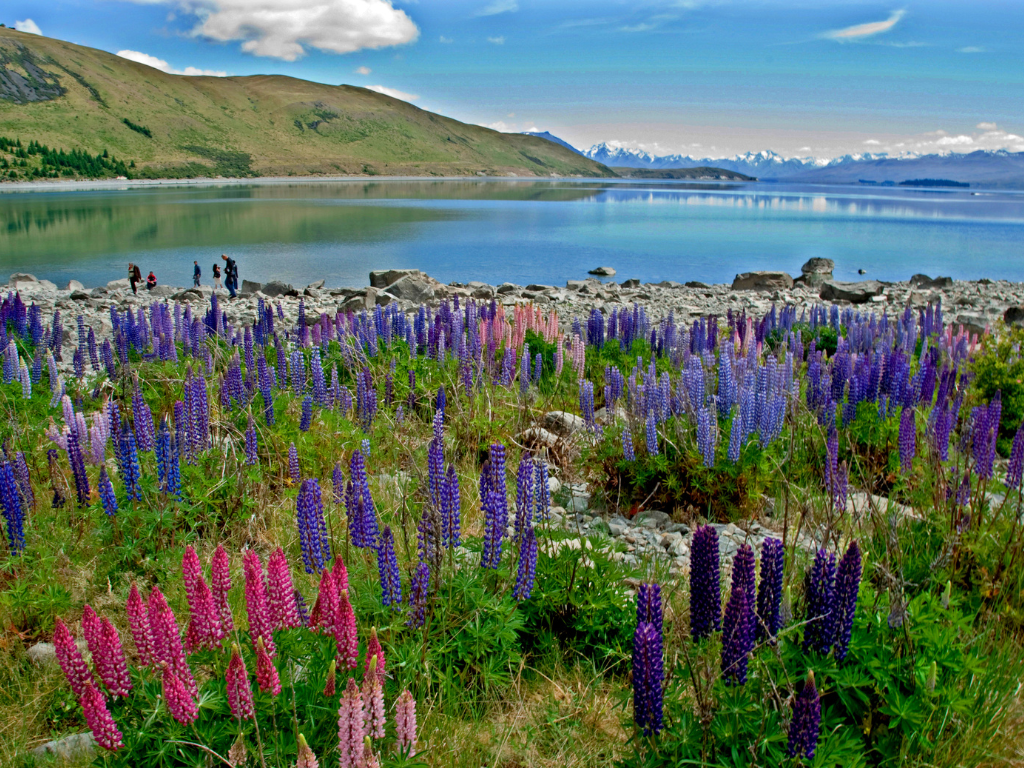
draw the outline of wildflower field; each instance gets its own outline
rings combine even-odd
[[[91,730],[97,749],[70,762],[114,766],[769,766],[1008,766],[1024,760],[1024,710],[1019,699],[1024,618],[1024,542],[1021,504],[1024,467],[1024,334],[1004,328],[978,339],[945,324],[938,304],[886,316],[829,305],[696,320],[648,319],[642,306],[564,319],[533,306],[452,300],[407,315],[393,305],[370,312],[291,317],[262,300],[253,322],[233,325],[217,302],[110,311],[111,333],[41,310],[10,293],[0,307],[3,366],[0,486],[6,544],[0,564],[0,763],[23,766],[49,763],[29,751],[50,740]],[[682,544],[644,549],[597,522],[617,516],[644,526],[656,510],[682,532]],[[730,548],[721,536],[728,522],[746,539]],[[28,651],[52,642],[53,664]]]

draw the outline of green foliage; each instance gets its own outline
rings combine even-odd
[[[976,376],[974,384],[981,402],[989,402],[997,391],[1001,393],[1002,407],[998,444],[999,454],[1008,456],[1013,437],[1024,421],[1024,359],[1021,355],[1021,346],[1024,341],[1024,329],[1009,327],[998,336],[988,335],[983,337],[981,350],[975,357],[971,368]]]
[[[133,122],[128,117],[123,118],[123,122],[128,128],[149,138],[152,138],[152,131],[146,127]]]

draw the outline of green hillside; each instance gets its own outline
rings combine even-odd
[[[93,156],[106,152],[127,164],[134,161],[133,175],[151,177],[340,174],[443,176],[485,174],[615,176],[611,169],[543,139],[520,134],[505,134],[436,115],[399,100],[358,87],[325,85],[283,76],[197,77],[173,75],[97,50],[4,28],[0,29],[0,135],[69,152],[75,149]],[[43,162],[39,156],[31,156],[21,170]]]

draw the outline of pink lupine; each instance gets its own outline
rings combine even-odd
[[[54,639],[55,651],[58,661],[72,689],[77,696],[82,696],[88,687],[94,685],[93,677],[68,629],[61,619],[57,617],[55,625]]]
[[[365,749],[364,740],[364,709],[361,694],[354,680],[350,677],[347,686],[341,700],[338,725],[339,729],[339,768],[360,768]]]
[[[416,732],[417,728],[416,717],[416,702],[410,691],[405,689],[396,701],[395,720],[398,744],[399,750],[411,757],[415,755]]]
[[[135,583],[133,581],[126,605],[126,609],[133,639],[140,658],[140,664],[145,667],[155,663],[154,646],[154,641],[150,625],[146,606],[142,599]]]
[[[339,661],[342,667],[351,670],[356,669],[358,657],[358,638],[356,620],[354,611],[348,599],[348,593],[346,589],[338,592],[339,606],[335,626],[335,637],[337,645],[337,652]]]
[[[262,636],[257,641],[256,657],[257,661],[256,678],[261,691],[272,693],[275,697],[282,691],[278,673],[272,660],[267,651]]]
[[[336,587],[339,591],[349,589],[349,583],[347,569],[340,556],[335,559],[335,565],[333,569],[333,575]]]
[[[233,716],[242,720],[251,720],[255,719],[254,703],[253,694],[246,667],[237,644],[233,644],[231,657],[226,674],[226,683],[229,706]]]
[[[131,680],[127,667],[119,634],[113,624],[107,618],[103,618],[101,624],[99,650],[92,652],[94,664],[100,677],[109,693],[113,696],[127,696],[132,688]]]
[[[295,593],[286,558],[283,549],[279,547],[269,558],[267,569],[267,585],[269,608],[271,621],[275,629],[290,629],[302,626],[295,597]]]
[[[318,760],[306,741],[304,735],[300,733],[298,737],[298,747],[296,768],[319,768]]]
[[[311,615],[310,626],[320,628],[327,634],[334,636],[338,610],[338,595],[334,578],[329,569],[325,568],[322,573],[318,595]]]
[[[386,677],[385,666],[386,663],[384,654],[378,638],[376,627],[372,627],[370,637],[368,641],[365,662],[365,677],[370,674],[371,661],[376,657],[376,674],[382,686],[385,684]]]
[[[373,750],[370,737],[366,736],[364,739],[363,751],[361,760],[358,764],[360,768],[380,768],[380,764],[378,756]]]
[[[102,644],[101,633],[101,623],[98,616],[88,603],[83,608],[82,624],[83,634],[90,652],[94,657]]]
[[[97,744],[109,751],[116,751],[123,745],[122,736],[107,708],[103,695],[90,681],[85,687],[80,697],[80,701],[87,724]]]
[[[323,694],[326,697],[333,697],[336,692],[336,660],[332,659],[327,677]]]
[[[233,631],[234,627],[232,614],[228,598],[228,594],[231,587],[230,560],[222,545],[218,545],[212,559],[211,568],[211,590],[220,621],[222,631],[227,635]]]
[[[375,655],[370,661],[370,667],[363,683],[362,694],[365,707],[365,713],[364,731],[371,737],[375,739],[383,739],[385,735],[385,719],[383,689],[376,673],[376,664],[377,658]]]
[[[149,596],[148,615],[154,642],[155,655],[158,661],[167,665],[184,685],[191,696],[198,696],[198,689],[182,648],[181,633],[174,614],[158,587],[154,587]]]
[[[181,724],[188,725],[195,721],[198,715],[196,704],[183,682],[169,667],[165,666],[163,670],[163,695],[169,712]]]
[[[220,647],[221,640],[224,636],[212,594],[203,576],[200,561],[192,546],[187,546],[182,561],[183,579],[190,610],[190,623],[186,637],[189,651],[199,647],[213,648]]]
[[[243,556],[243,566],[245,582],[245,590],[250,636],[255,648],[258,639],[262,638],[267,652],[272,657],[277,654],[272,635],[272,626],[270,622],[266,590],[263,575],[263,568],[259,556],[252,550],[246,550]]]

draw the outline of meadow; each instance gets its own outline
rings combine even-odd
[[[887,316],[831,305],[696,320],[650,319],[641,306],[565,319],[531,305],[452,300],[405,315],[394,304],[368,312],[292,317],[265,301],[247,326],[232,325],[218,303],[111,309],[109,333],[6,296],[1,307],[3,362],[0,486],[7,546],[0,559],[0,757],[6,765],[47,764],[27,751],[49,740],[92,730],[98,751],[71,763],[122,766],[773,766],[1009,765],[1024,758],[1024,717],[1019,688],[1024,591],[1021,503],[1024,468],[1024,333],[1006,328],[978,339],[944,322],[939,304]],[[672,553],[615,535],[605,520],[619,516],[644,526],[660,512],[683,535]],[[39,642],[53,642],[53,663],[30,656]],[[723,533],[728,522],[746,538],[730,548]]]

